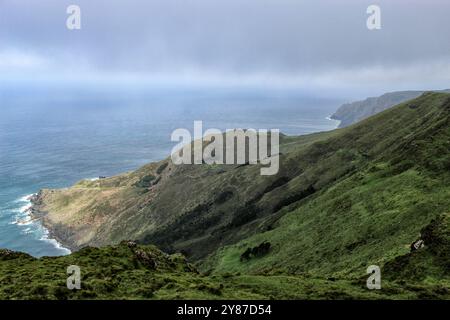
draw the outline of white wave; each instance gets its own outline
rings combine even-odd
[[[332,115],[326,117],[326,119],[330,121],[332,121],[336,123],[336,128],[338,128],[340,126],[341,122],[341,120],[332,119],[331,116]]]
[[[31,199],[35,194],[30,194],[21,197],[15,201],[13,202],[18,204],[22,204],[23,205],[18,208],[10,210],[15,213],[16,213],[14,217],[14,221],[11,222],[11,224],[22,225],[29,225],[32,221],[31,222],[32,219],[30,214],[30,210],[32,206]]]
[[[30,215],[27,216],[23,219],[19,220],[21,219],[16,219],[15,224],[19,225],[20,226],[26,226],[30,225],[34,222]]]
[[[29,204],[27,204],[19,208],[19,212],[22,213],[26,213],[31,209],[32,205],[30,202]]]
[[[66,255],[72,253],[69,249],[64,247],[55,239],[49,237],[49,230],[44,227],[40,222],[39,219],[34,219],[31,215],[31,210],[32,206],[31,199],[35,194],[29,194],[31,195],[26,195],[16,200],[15,203],[23,205],[21,207],[11,210],[16,214],[13,221],[10,223],[16,225],[21,228],[23,228],[22,232],[25,234],[34,234],[40,236],[39,240],[52,244],[54,247],[62,252],[62,255]]]
[[[23,232],[25,234],[30,234],[34,232],[31,227],[28,227],[24,229]]]
[[[30,202],[31,198],[37,194],[29,194],[24,196],[23,196],[16,200],[15,203],[26,202]]]
[[[72,251],[67,248],[63,247],[57,240],[49,237],[49,233],[48,229],[47,229],[42,226],[43,230],[43,234],[41,238],[39,240],[47,242],[51,244],[56,248],[64,252],[64,254],[70,254],[71,252]]]

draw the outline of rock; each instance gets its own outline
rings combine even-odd
[[[137,243],[133,241],[126,241],[125,243],[129,248],[133,248],[137,247]]]
[[[260,245],[253,248],[247,248],[247,249],[240,257],[240,261],[244,261],[249,260],[253,257],[261,257],[267,254],[270,250],[271,246],[270,242],[264,242],[260,244]]]
[[[156,260],[152,257],[146,252],[142,250],[136,250],[134,253],[136,258],[143,264],[148,267],[152,269],[156,269],[157,268],[157,264]]]
[[[425,245],[423,240],[421,239],[420,239],[416,241],[411,244],[410,249],[411,247],[411,252],[416,251],[424,247]]]

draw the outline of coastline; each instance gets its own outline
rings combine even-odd
[[[29,216],[27,223],[32,223],[34,222],[39,223],[43,230],[43,235],[39,240],[49,242],[54,245],[57,249],[65,252],[63,255],[71,254],[76,248],[72,247],[57,234],[50,224],[48,224],[45,218],[46,214],[45,212],[39,210],[40,192],[38,193],[29,195],[23,198],[30,202],[30,204],[24,212]]]

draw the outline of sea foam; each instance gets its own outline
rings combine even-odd
[[[21,197],[14,202],[21,207],[11,210],[15,213],[14,220],[10,223],[16,225],[21,228],[22,234],[32,234],[42,241],[49,243],[55,247],[56,249],[60,250],[62,255],[66,255],[71,253],[71,251],[60,244],[56,239],[50,238],[50,234],[49,230],[42,225],[38,219],[33,219],[31,214],[31,210],[32,206],[31,199],[36,194],[30,194]]]

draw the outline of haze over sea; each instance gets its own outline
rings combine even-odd
[[[167,157],[175,143],[170,141],[171,132],[178,128],[188,128],[192,133],[194,120],[202,120],[204,129],[217,128],[222,130],[234,128],[279,129],[285,134],[296,135],[334,129],[338,122],[326,119],[344,101],[335,99],[306,95],[291,91],[246,89],[143,89],[117,88],[113,89],[80,87],[67,89],[61,86],[49,88],[12,86],[0,88],[0,247],[29,253],[36,257],[66,254],[70,252],[52,239],[38,221],[31,221],[27,211],[30,204],[26,197],[37,192],[42,188],[58,188],[67,187],[82,179],[113,175],[135,169],[144,164]]]

